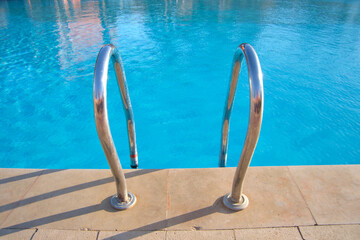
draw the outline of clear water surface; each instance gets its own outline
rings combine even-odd
[[[291,0],[279,1],[183,0],[179,1],[163,0],[103,0],[1,0],[0,5],[0,167],[33,168],[108,168],[95,128],[92,100],[93,71],[97,53],[103,44],[112,43],[118,47],[122,55],[135,117],[140,168],[166,168],[217,167],[223,109],[229,80],[232,57],[237,46],[244,41],[252,44],[258,54],[263,69],[265,101],[262,131],[252,162],[252,166],[277,165],[339,164],[360,163],[360,1]],[[247,128],[249,101],[247,73],[243,65],[231,122],[228,166],[237,166]],[[109,118],[114,139],[123,167],[129,168],[128,148],[124,116],[117,84],[112,71],[108,84]]]

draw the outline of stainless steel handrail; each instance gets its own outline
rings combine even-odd
[[[137,168],[138,164],[135,129],[135,124],[133,118],[133,114],[130,100],[125,76],[120,55],[116,47],[111,44],[103,46],[100,50],[96,61],[94,74],[93,91],[93,99],[96,125],[97,131],[101,144],[115,180],[117,190],[117,194],[111,198],[111,204],[115,209],[122,210],[132,207],[136,201],[135,195],[127,191],[126,181],[114,144],[111,134],[109,125],[107,109],[107,88],[108,70],[110,58],[111,58],[115,69],[118,85],[120,89],[124,111],[126,116],[130,153],[131,167]]]
[[[228,141],[229,123],[235,95],[237,84],[242,62],[245,56],[249,75],[250,97],[250,111],[248,127],[246,138],[237,168],[235,174],[232,187],[232,193],[224,196],[223,201],[225,206],[233,210],[241,210],[247,207],[249,203],[248,198],[242,192],[244,179],[255,149],[259,136],[262,122],[263,110],[263,75],[258,57],[253,47],[249,44],[243,42],[237,49],[234,55],[230,86],[225,105],[222,129],[221,148],[219,163],[221,167],[225,167],[227,158]]]

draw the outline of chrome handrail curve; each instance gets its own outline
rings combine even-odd
[[[119,52],[115,46],[111,44],[107,44],[100,49],[95,66],[93,88],[93,100],[96,126],[98,135],[100,141],[109,165],[115,180],[117,192],[118,193],[111,198],[111,205],[116,209],[121,210],[129,208],[135,204],[137,198],[133,194],[127,191],[126,181],[114,144],[111,134],[108,118],[107,103],[107,88],[108,70],[110,59],[111,58],[115,69],[117,80],[121,95],[126,118],[130,152],[131,167],[136,168],[138,163],[136,143],[135,126],[132,109],[127,86],[124,70]]]
[[[237,84],[242,62],[245,56],[247,64],[249,78],[250,94],[250,110],[248,128],[246,137],[238,165],[234,176],[231,194],[225,195],[223,199],[224,205],[233,210],[241,210],[247,207],[249,202],[247,197],[242,192],[244,179],[252,158],[259,136],[262,122],[264,97],[263,94],[263,75],[258,57],[253,47],[249,44],[243,42],[237,49],[234,55],[230,86],[225,105],[222,129],[221,148],[219,160],[220,167],[225,167],[227,158],[229,123],[235,95]]]

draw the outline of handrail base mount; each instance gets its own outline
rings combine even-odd
[[[121,202],[117,194],[113,195],[110,200],[111,205],[114,209],[119,210],[125,210],[130,208],[134,206],[136,202],[136,198],[134,194],[130,192],[128,192],[128,201],[124,202]]]
[[[245,194],[241,194],[241,198],[240,199],[241,201],[237,203],[232,201],[230,192],[229,194],[226,194],[223,198],[223,202],[226,207],[230,209],[235,211],[239,211],[244,209],[249,205],[249,201],[247,196]]]

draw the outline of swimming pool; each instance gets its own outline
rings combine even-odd
[[[262,130],[252,161],[252,166],[277,165],[337,164],[360,163],[360,106],[358,94],[360,89],[360,3],[356,1],[184,1],[146,1],[25,0],[21,1],[0,1],[0,113],[0,167],[41,168],[108,168],[95,128],[92,100],[93,71],[97,54],[103,44],[112,43],[119,48],[125,68],[135,120],[140,168],[165,168],[218,167],[222,117],[233,53],[241,42],[249,42],[256,49],[263,70],[265,101]],[[232,115],[227,166],[236,166],[246,133],[249,108],[249,99],[247,73],[243,65]],[[111,130],[123,168],[130,168],[124,115],[113,69],[108,84],[108,107]]]

